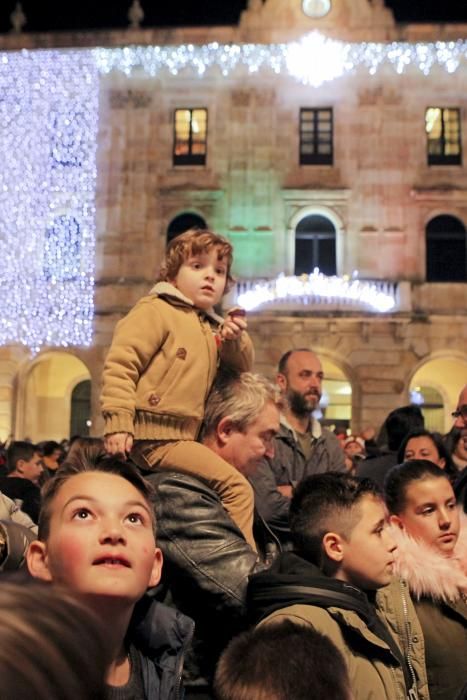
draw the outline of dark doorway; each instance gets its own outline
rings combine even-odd
[[[431,282],[467,282],[467,238],[464,224],[454,216],[442,215],[436,217],[429,222],[426,228],[426,281]]]
[[[75,386],[72,393],[71,400],[70,437],[76,435],[85,436],[89,436],[89,422],[91,414],[91,380],[84,380]]]

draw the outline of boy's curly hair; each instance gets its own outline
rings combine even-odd
[[[217,249],[218,255],[218,259],[227,262],[227,279],[225,292],[228,291],[235,281],[231,274],[231,268],[233,260],[233,248],[230,242],[224,237],[209,230],[192,228],[182,234],[175,237],[168,245],[164,259],[161,265],[158,281],[165,281],[169,282],[174,280],[182,264],[188,260],[191,256],[199,255],[203,253],[210,252],[213,248]]]

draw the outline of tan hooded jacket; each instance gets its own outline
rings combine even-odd
[[[250,371],[253,363],[253,346],[246,332],[238,339],[220,343],[218,335],[223,319],[212,312],[200,311],[171,284],[163,282],[155,285],[150,294],[142,298],[116,326],[112,343],[105,362],[101,402],[106,434],[117,432],[129,432],[137,439],[184,440],[196,439],[204,416],[204,406],[216,374],[219,361],[236,371]]]

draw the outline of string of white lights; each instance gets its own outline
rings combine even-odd
[[[89,345],[92,340],[94,269],[96,151],[98,111],[99,76],[91,52],[65,51],[26,51],[0,55],[0,260],[0,288],[2,292],[2,314],[0,320],[0,346],[19,342],[36,352],[41,346]]]
[[[218,69],[224,77],[243,68],[251,74],[265,68],[277,74],[288,74],[305,84],[317,87],[362,67],[372,75],[385,66],[391,66],[398,74],[402,73],[412,66],[427,75],[437,66],[449,73],[455,72],[462,62],[467,60],[467,40],[410,43],[406,42],[379,43],[375,42],[346,43],[326,37],[317,30],[308,34],[299,41],[285,44],[220,44],[215,42],[204,45],[154,46],[134,46],[112,49],[99,48],[94,50],[94,57],[99,70],[105,74],[117,69],[129,75],[136,69],[141,69],[151,77],[167,71],[174,76],[186,70],[201,76],[211,69]]]
[[[354,277],[325,276],[316,268],[310,275],[292,276],[279,275],[276,279],[255,283],[244,291],[240,291],[236,299],[237,303],[248,311],[279,302],[298,300],[306,304],[313,304],[322,300],[335,304],[340,303],[344,306],[353,306],[359,309],[367,309],[381,313],[388,312],[394,309],[396,305],[395,294],[382,290],[380,285],[373,282],[360,281]]]

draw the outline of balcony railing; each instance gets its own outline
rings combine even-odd
[[[384,281],[361,280],[348,277],[328,277],[316,271],[311,274],[298,277],[281,275],[274,279],[239,280],[224,302],[224,308],[239,305],[248,311],[263,310],[293,312],[306,310],[328,312],[338,311],[345,312],[392,313],[410,309],[410,284]]]

